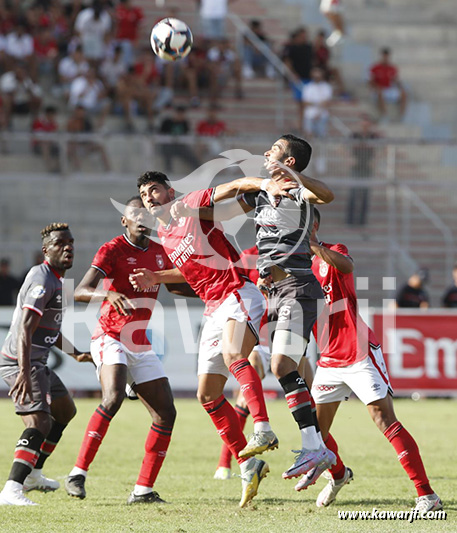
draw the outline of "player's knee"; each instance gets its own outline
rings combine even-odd
[[[223,353],[223,355],[224,361],[227,367],[230,367],[231,364],[240,359],[243,357],[238,351],[233,350],[229,350]]]
[[[112,417],[116,414],[120,408],[124,399],[125,395],[124,391],[120,392],[121,391],[113,391],[110,393],[104,395],[102,402],[104,408]]]

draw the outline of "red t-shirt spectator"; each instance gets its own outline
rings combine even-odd
[[[153,83],[159,77],[159,73],[154,62],[149,63],[151,64],[146,65],[141,60],[134,65],[134,72],[136,76],[144,80],[145,83],[149,85]]]
[[[222,121],[219,120],[215,122],[210,122],[203,120],[197,125],[197,131],[198,135],[216,137],[221,135],[226,132],[226,124]]]
[[[392,65],[381,63],[374,65],[371,69],[371,82],[379,88],[384,89],[390,88],[395,80],[396,80],[398,75],[398,71],[396,67]]]
[[[115,16],[117,26],[116,39],[121,40],[128,40],[134,42],[137,40],[139,23],[144,17],[142,9],[137,7],[127,7],[121,4],[116,7]]]
[[[39,58],[52,58],[57,57],[58,53],[58,49],[57,42],[53,39],[46,42],[41,41],[34,37],[34,51],[35,55]]]
[[[32,133],[43,132],[55,132],[58,130],[58,126],[57,122],[53,119],[49,119],[45,116],[41,116],[43,117],[38,117],[33,121],[32,126]],[[34,147],[38,145],[40,141],[34,140],[32,144]]]

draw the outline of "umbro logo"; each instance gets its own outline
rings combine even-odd
[[[102,441],[102,437],[98,432],[94,431],[89,431],[88,434],[89,437],[92,438]]]
[[[62,299],[62,297],[59,293],[57,296],[56,294],[56,301],[59,303],[61,303]]]
[[[134,257],[128,257],[127,260],[128,264],[131,265],[136,265],[137,259]]]

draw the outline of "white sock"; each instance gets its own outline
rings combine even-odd
[[[247,471],[253,467],[255,460],[255,459],[256,458],[252,457],[240,464],[241,473],[242,475],[246,473]]]
[[[20,483],[13,480],[8,480],[5,484],[4,489],[2,489],[6,492],[11,491],[18,491],[16,490],[22,491],[23,489],[23,484]]]
[[[254,431],[255,433],[260,432],[272,431],[271,427],[268,421],[264,421],[262,422],[255,422],[254,425]]]
[[[303,428],[300,430],[302,439],[302,448],[309,450],[318,450],[321,446],[322,437],[320,440],[316,429],[313,425],[309,427]]]
[[[320,430],[319,432],[317,432],[318,437],[321,444],[321,447],[326,447],[326,446],[323,440],[322,435]]]
[[[152,492],[152,487],[148,487],[136,484],[133,491],[135,495],[143,495],[148,494]]]
[[[83,475],[86,479],[88,471],[82,469],[75,466],[70,473],[69,476]]]

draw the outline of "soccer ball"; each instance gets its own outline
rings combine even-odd
[[[151,46],[155,54],[162,59],[170,61],[175,61],[183,58],[187,56],[191,49],[193,41],[192,33],[186,23],[180,20],[173,18],[165,18],[157,23],[152,30],[150,40]]]

